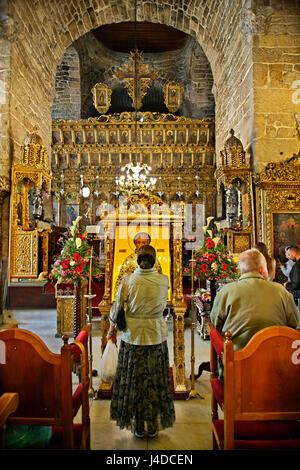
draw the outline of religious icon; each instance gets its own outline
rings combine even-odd
[[[67,204],[65,207],[65,225],[67,226],[71,226],[78,216],[79,214],[79,205],[77,204]]]
[[[189,132],[188,142],[192,144],[197,144],[197,130],[193,129],[192,128]]]
[[[107,135],[105,131],[103,131],[97,130],[97,143],[102,144],[103,144],[107,143],[107,139],[106,137]]]
[[[281,246],[300,245],[300,213],[273,213],[273,249],[274,257],[278,258],[279,254],[279,250]]]
[[[89,165],[88,156],[88,154],[81,154],[80,157],[80,162],[81,166],[86,167],[90,166]]]
[[[243,228],[245,228],[249,225],[250,215],[250,210],[249,197],[248,193],[244,193],[243,195],[242,193],[242,206],[243,224]]]
[[[175,82],[168,82],[166,86],[164,88],[164,100],[167,107],[169,111],[173,113],[177,111],[181,105],[182,103],[183,87],[179,84]]]
[[[75,144],[82,144],[84,143],[83,138],[83,131],[81,130],[77,131],[75,131]]]
[[[99,166],[99,154],[97,153],[91,153],[91,165],[94,166]]]
[[[111,96],[112,90],[105,84],[98,82],[100,83],[96,83],[92,89],[93,97],[93,102],[95,107],[98,111],[101,114],[105,114],[109,108],[111,103]]]
[[[130,245],[134,251],[123,259],[122,263],[119,268],[117,277],[114,288],[114,296],[117,295],[121,280],[125,274],[131,273],[138,267],[137,258],[137,253],[140,248],[145,245],[149,245],[151,242],[151,238],[148,232],[142,232],[142,231],[135,234],[133,238],[129,237],[128,241],[128,245]],[[162,269],[160,263],[156,258],[155,267],[159,273],[162,273]],[[123,250],[121,251],[126,253],[127,250]],[[132,246],[132,240],[134,245]]]
[[[69,157],[69,162],[70,168],[76,168],[78,165],[78,154],[70,154]]]
[[[95,144],[95,138],[94,131],[90,130],[88,130],[87,132],[86,130],[85,136],[86,144]]]
[[[61,131],[59,130],[53,130],[52,133],[52,144],[55,145],[61,145],[62,143],[61,135]]]
[[[72,139],[72,134],[71,130],[64,130],[63,133],[63,144],[66,145],[71,145],[73,144]]]

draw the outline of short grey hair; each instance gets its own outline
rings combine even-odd
[[[267,269],[266,259],[265,258],[261,252],[254,248],[252,248],[241,253],[239,259],[239,264],[240,270],[242,274],[250,272],[259,272],[259,268],[263,267],[263,268]]]
[[[140,232],[135,235],[133,240],[134,242],[135,243],[137,239],[141,238],[145,238],[149,240],[149,244],[151,243],[151,239],[150,235],[146,232]]]

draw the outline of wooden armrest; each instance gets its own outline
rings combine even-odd
[[[5,324],[2,329],[11,329],[18,328],[18,323],[12,323],[8,324]]]
[[[13,413],[17,409],[19,402],[19,394],[17,393],[4,393],[0,398],[0,426],[3,426],[7,420],[8,416]]]

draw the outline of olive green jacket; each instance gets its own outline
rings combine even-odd
[[[255,333],[264,328],[275,325],[283,326],[296,327],[300,321],[299,314],[292,295],[281,284],[271,281],[267,281],[257,272],[243,274],[237,281],[224,286],[216,295],[211,313],[211,321],[224,338],[226,331],[230,331],[232,335],[232,340],[235,350],[242,349],[248,342]]]

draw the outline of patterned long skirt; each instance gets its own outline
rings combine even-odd
[[[134,345],[121,341],[119,352],[118,363],[113,389],[110,410],[111,419],[116,421],[116,423],[121,429],[125,428],[130,429],[133,433],[137,426],[144,426],[146,430],[149,426],[156,428],[157,430],[171,427],[175,421],[175,412],[173,399],[169,363],[168,347],[166,341],[160,344],[147,346],[140,346]]]

